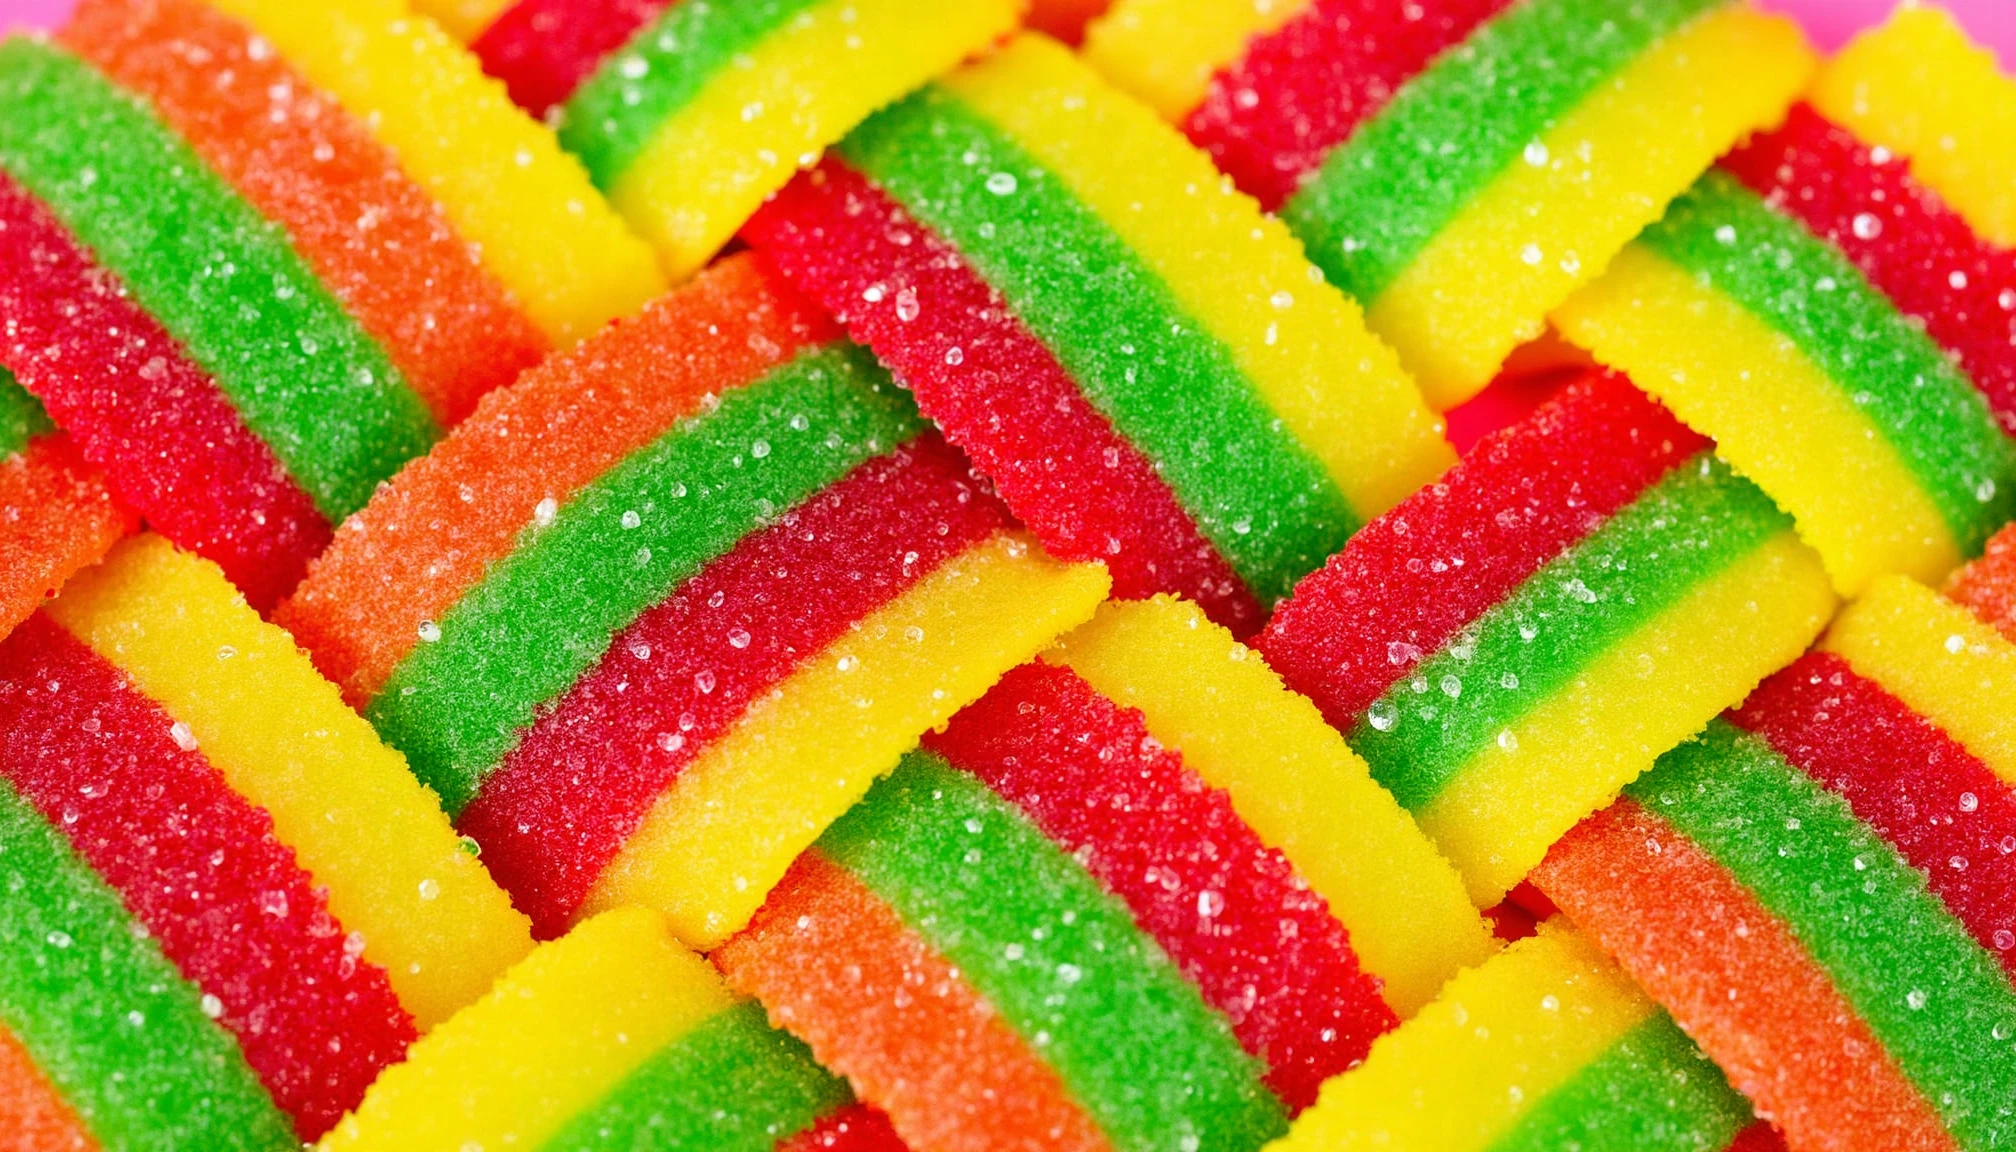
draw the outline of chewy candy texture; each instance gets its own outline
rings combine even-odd
[[[141,97],[263,216],[283,228],[290,242],[344,307],[383,349],[441,426],[465,417],[479,395],[514,378],[547,352],[547,339],[483,267],[475,251],[456,234],[440,209],[363,127],[236,23],[195,0],[94,0],[80,6],[62,33],[62,44]]]
[[[1749,1118],[1748,1107],[1700,1052],[1589,942],[1555,921],[1494,958],[1457,976],[1421,1014],[1378,1042],[1364,1065],[1334,1080],[1276,1149],[1430,1148],[1450,1152],[1560,1149],[1715,1150],[1724,1148]]]
[[[134,518],[112,500],[102,475],[81,459],[72,441],[56,435],[42,407],[0,366],[0,639],[24,620],[74,572],[96,560],[134,525]]]
[[[481,74],[479,62],[428,20],[380,0],[332,0],[303,6],[286,0],[208,0],[217,10],[243,21],[311,83],[329,95],[398,157],[407,174],[436,200],[458,233],[478,248],[485,264],[556,346],[567,346],[592,334],[608,320],[635,312],[664,286],[652,254],[597,193],[576,161],[562,153],[552,133],[511,105],[500,84]]]
[[[173,717],[234,790],[271,815],[275,833],[328,896],[329,911],[361,942],[361,957],[384,968],[401,1002],[424,1030],[481,994],[494,977],[531,947],[527,923],[457,838],[434,799],[313,669],[286,633],[259,620],[212,567],[153,536],[139,536],[120,545],[102,566],[77,575],[47,612]]]
[[[1944,590],[1945,597],[1968,610],[2011,642],[2016,644],[2016,528],[2006,527],[1989,540],[1982,556],[1956,571]]]
[[[671,6],[666,0],[499,0],[499,11],[477,36],[466,38],[488,74],[504,82],[514,102],[536,117],[547,120],[606,60],[653,23]]]
[[[1043,658],[1070,669],[1101,695],[1126,708],[1138,709],[1148,734],[1209,786],[1223,791],[1241,820],[1282,855],[1350,933],[1351,947],[1401,1019],[1425,1004],[1456,970],[1483,961],[1493,945],[1459,877],[1307,699],[1288,691],[1258,655],[1240,645],[1193,605],[1162,595],[1147,602],[1112,602]]]
[[[21,1046],[19,1040],[0,1025],[0,1109],[8,1117],[12,1152],[98,1152],[99,1146],[68,1104],[64,1101]]]
[[[1087,29],[1083,51],[1086,59],[1119,86],[1156,109],[1167,120],[1178,121],[1202,100],[1215,74],[1234,63],[1250,41],[1263,38],[1318,6],[1315,0],[1118,0]]]

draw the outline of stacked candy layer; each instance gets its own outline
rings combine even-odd
[[[1435,475],[1451,460],[1439,427],[1391,352],[1365,331],[1360,313],[1310,266],[1284,228],[1223,183],[1204,158],[1143,108],[1114,91],[1054,43],[1031,34],[868,121],[815,170],[797,178],[745,232],[893,369],[950,439],[969,453],[1015,511],[1056,555],[1105,561],[1122,597],[1178,592],[1242,635],[1258,627],[1267,609],[1365,522]]]
[[[1431,1006],[1374,1045],[1365,1064],[1325,1085],[1320,1102],[1299,1120],[1290,1136],[1275,1146],[1281,1152],[1342,1152],[1360,1149],[1433,1149],[1437,1152],[1560,1152],[1565,1149],[1710,1152],[1728,1147],[1751,1123],[1750,1107],[1691,1041],[1591,943],[1551,920],[1533,936],[1452,980]]]
[[[1286,219],[1332,282],[1366,304],[1373,329],[1393,343],[1437,407],[1451,407],[1482,389],[1516,346],[1540,334],[1547,312],[1592,278],[1721,152],[1780,116],[1812,70],[1811,55],[1790,23],[1763,16],[1737,0],[1428,0],[1400,5],[1381,0],[1122,0],[1088,35],[1087,55],[1100,69],[1175,120],[1234,180]]]
[[[751,256],[741,255],[496,394],[428,456],[409,467],[349,524],[279,616],[447,806],[542,934],[557,934],[579,910],[639,901],[668,910],[682,939],[706,948],[742,926],[792,859],[925,732],[1092,611],[1107,586],[1096,567],[1060,565],[1036,552],[877,365]]]
[[[0,255],[0,355],[125,500],[169,537],[217,561],[262,609],[295,585],[335,524],[489,390],[561,344],[642,303],[656,283],[648,249],[628,235],[551,137],[483,83],[473,61],[425,26],[383,14],[366,0],[303,6],[256,0],[89,0],[57,46],[19,38],[0,46],[0,222],[11,238]]]
[[[95,561],[134,525],[131,515],[113,501],[99,472],[81,459],[68,438],[56,433],[41,405],[21,389],[4,367],[0,367],[0,638],[25,619],[75,571]]]
[[[1012,30],[1021,12],[1021,0],[966,0],[953,6],[913,0],[433,0],[418,7],[437,12],[466,35],[490,74],[502,79],[519,105],[557,125],[563,144],[581,158],[594,181],[657,248],[674,280],[683,280],[705,265],[766,198],[876,109],[904,95]]]
[[[417,1149],[515,1148],[550,1152],[614,1148],[706,1152],[902,1152],[881,1116],[853,1104],[846,1086],[816,1065],[803,1045],[766,1025],[761,1007],[732,995],[707,963],[677,943],[661,916],[644,909],[626,908],[599,915],[539,949],[505,974],[492,991],[413,1046],[407,1062],[385,1072],[362,1103],[320,1146],[323,1152]]]
[[[101,566],[76,575],[61,596],[0,643],[0,865],[0,1094],[6,1109],[56,1117],[99,1147],[281,1148],[324,1132],[421,1031],[472,1000],[531,947],[527,924],[456,837],[435,802],[276,627],[261,623],[212,566],[151,535],[121,543]]]
[[[2016,731],[2008,703],[2016,689],[2016,646],[1955,604],[1902,577],[1885,577],[1837,620],[1822,647],[1770,679],[1747,701],[1555,846],[1535,881],[1659,999],[1801,1148],[1993,1148],[2016,1139]]]
[[[1192,605],[1168,600],[1112,605],[1040,662],[1020,667],[926,743],[802,858],[750,927],[713,955],[736,987],[754,994],[923,1148],[1255,1148],[1314,1098],[1321,1082],[1361,1061],[1371,1043],[1459,968],[1487,956],[1491,943],[1458,878],[1311,707]]]
[[[1877,126],[1864,135],[1855,110],[1874,102],[1860,81],[1866,53],[1896,51],[1885,43],[1933,15],[1908,16],[1829,68],[1812,105],[1797,106],[1787,124],[1729,157],[1619,258],[1607,276],[1563,307],[1555,319],[1566,336],[1632,375],[1690,424],[1716,437],[1721,452],[1790,510],[1845,594],[1857,593],[1881,572],[1901,572],[1925,581],[1940,580],[2016,510],[2016,351],[2009,338],[2016,315],[2016,257],[1919,175],[1914,152],[1900,151]],[[1916,98],[1893,87],[1881,93],[1893,118],[1914,114]],[[1916,141],[1930,151],[1958,150],[1967,137]],[[1964,43],[1941,53],[1965,72]],[[2003,81],[2002,102],[2016,111],[2016,88]]]
[[[1539,862],[1552,841],[1814,639],[1835,605],[1821,566],[1769,499],[1716,458],[1708,444],[1620,378],[1591,374],[1525,422],[1483,441],[1459,467],[1363,531],[1279,611],[1256,644],[1291,687],[1311,698],[1464,874],[1479,905],[1492,904]]]

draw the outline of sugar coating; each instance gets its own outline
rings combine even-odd
[[[669,7],[667,0],[500,0],[496,17],[467,40],[488,74],[504,82],[514,102],[536,117],[546,119],[603,65],[604,59],[621,48]],[[433,14],[454,32],[460,33],[445,17]]]
[[[11,372],[0,365],[0,459],[12,458],[25,450],[33,440],[50,434],[55,428],[41,404],[22,388]]]
[[[1214,74],[1237,60],[1243,47],[1251,40],[1269,34],[1314,6],[1313,0],[1118,0],[1086,29],[1083,52],[1087,60],[1117,86],[1150,105],[1167,120],[1177,121],[1202,100]]]
[[[906,1152],[907,1147],[896,1134],[886,1115],[869,1106],[855,1103],[830,1112],[810,1128],[778,1144],[778,1152]]]
[[[99,559],[119,538],[136,528],[136,518],[112,498],[103,475],[84,461],[68,437],[53,436],[29,441],[24,449],[0,461],[0,638],[21,622],[74,573]]]
[[[213,8],[244,21],[313,84],[332,97],[398,156],[407,173],[439,203],[459,234],[477,246],[485,263],[558,347],[588,337],[610,319],[632,314],[664,287],[649,248],[630,233],[548,131],[512,106],[500,83],[482,75],[479,63],[431,22],[378,0],[340,0],[303,6],[280,0],[213,0]]]
[[[11,1137],[22,1152],[97,1152],[98,1146],[87,1129],[11,1033],[0,1026],[0,1107],[10,1120]]]
[[[1743,1152],[1732,1140],[1752,1124],[1752,1106],[1729,1086],[1723,1074],[1662,1011],[1638,1025],[1523,1116],[1510,1134],[1493,1145],[1495,1152],[1552,1152],[1559,1149],[1612,1147],[1620,1149],[1672,1148]]]
[[[1289,691],[1260,658],[1207,620],[1196,606],[1166,596],[1143,602],[1107,604],[1091,623],[1069,634],[1043,658],[1069,668],[1101,694],[1140,713],[1150,735],[1208,784],[1224,791],[1241,819],[1282,854],[1351,934],[1351,947],[1400,1018],[1411,1016],[1460,968],[1482,961],[1492,945],[1458,875],[1308,700]]]
[[[2016,529],[2006,527],[1989,540],[1982,555],[1955,572],[1943,590],[1944,597],[1971,611],[1978,619],[1994,628],[2005,638],[2016,644]]]
[[[515,6],[513,0],[420,0],[411,6],[413,10],[437,22],[458,40],[468,42],[476,40],[484,30],[502,18],[508,9]]]
[[[326,287],[377,342],[444,428],[465,417],[480,395],[509,381],[544,356],[548,340],[483,267],[476,250],[457,235],[440,208],[400,169],[398,157],[374,141],[365,128],[272,53],[257,47],[249,30],[194,0],[97,0],[78,7],[60,41],[148,104],[262,215],[277,224]]]
[[[284,632],[259,620],[212,566],[151,535],[120,544],[102,565],[76,576],[48,613],[173,715],[234,790],[272,815],[276,833],[327,895],[330,910],[348,930],[360,934],[363,958],[384,968],[401,1002],[425,1030],[482,993],[497,973],[530,949],[529,929],[476,859],[463,849],[437,802],[314,669]]]

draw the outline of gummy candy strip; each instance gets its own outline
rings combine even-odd
[[[474,42],[490,26],[502,18],[513,0],[415,0],[410,6],[411,10],[431,19],[440,25],[456,39],[465,43]],[[655,6],[659,0],[626,0],[631,2]],[[577,3],[584,3],[588,0],[573,0]]]
[[[1795,219],[1846,256],[1878,290],[1957,359],[1959,366],[1986,398],[2005,433],[2016,434],[2016,351],[2010,343],[2012,312],[2016,312],[2016,258],[1973,233],[1967,222],[1912,176],[1908,165],[1885,157],[1803,103],[1795,105],[1785,125],[1723,159],[1722,166],[1778,211]]]
[[[99,559],[117,540],[135,527],[135,517],[114,502],[101,475],[81,459],[68,437],[52,436],[31,440],[23,450],[1,461],[0,465],[0,537],[0,638],[22,622],[75,572]],[[0,369],[0,391],[6,391],[4,369]]]
[[[1384,997],[1402,1019],[1413,1014],[1459,969],[1483,960],[1494,946],[1458,875],[1307,699],[1289,691],[1260,658],[1204,619],[1197,607],[1164,595],[1147,602],[1109,602],[1089,624],[1071,633],[1043,658],[1069,668],[1105,697],[1141,712],[1148,733],[1212,787],[1225,791],[1239,817],[1267,843],[1276,847],[1349,932],[1351,944],[1365,970],[1382,981]]]
[[[1791,343],[1865,414],[1940,514],[1964,554],[1972,555],[2016,507],[2016,447],[2003,435],[1983,397],[1926,332],[1873,287],[1841,253],[1765,203],[1730,176],[1718,170],[1707,175],[1644,234],[1643,242],[1652,253],[1688,273],[1704,290],[1727,297]],[[1648,384],[1655,392],[1667,386],[1656,378]]]
[[[1214,157],[1220,168],[1271,211],[1287,201],[1333,148],[1345,143],[1362,123],[1377,115],[1408,82],[1506,8],[1511,0],[1441,0],[1407,9],[1365,0],[1316,0],[1280,29],[1248,43],[1239,59],[1214,75],[1199,101],[1179,114],[1187,137]]]
[[[630,232],[548,130],[511,105],[501,86],[481,73],[479,62],[429,21],[380,0],[335,0],[305,5],[286,0],[207,0],[213,7],[248,24],[301,74],[340,104],[398,157],[405,171],[438,202],[457,232],[479,249],[484,263],[555,344],[563,347],[592,334],[611,319],[631,314],[664,289],[650,248]]]
[[[131,300],[115,278],[96,265],[46,209],[0,171],[0,224],[10,239],[0,250],[0,306],[7,318],[0,335],[8,364],[75,440],[82,455],[105,472],[107,486],[158,530],[217,561],[255,607],[268,608],[299,579],[309,560],[330,538],[329,523],[210,378],[187,358],[157,320]]]
[[[614,1147],[694,1146],[726,1152],[771,1152],[780,1141],[808,1128],[823,1114],[851,1099],[846,1085],[819,1066],[801,1042],[768,1026],[763,1005],[746,999],[711,1016],[652,1055],[603,1098],[576,1114],[561,1130],[541,1145],[542,1152],[586,1152]]]
[[[1542,407],[1529,420],[1484,439],[1450,472],[1359,532],[1322,572],[1303,581],[1255,643],[1289,684],[1315,701],[1333,727],[1350,732],[1375,701],[1413,674],[1418,665],[1621,511],[1683,462],[1711,445],[1619,376],[1590,375],[1569,386],[1557,402]]]
[[[237,1038],[246,1062],[306,1140],[319,1136],[358,1100],[380,1069],[401,1059],[415,1030],[379,967],[358,963],[309,876],[273,833],[268,817],[236,794],[194,747],[173,716],[126,684],[124,675],[44,615],[36,615],[0,644],[0,679],[15,689],[0,701],[0,739],[21,752],[0,765],[9,782],[110,886],[185,978],[204,992],[206,1010]]]
[[[376,485],[429,446],[438,432],[429,414],[377,344],[356,325],[281,236],[144,106],[78,59],[43,42],[18,37],[0,49],[0,165],[49,208],[215,380],[232,405],[333,522],[364,505]]]
[[[40,403],[25,391],[4,365],[0,365],[0,459],[10,459],[26,450],[34,439],[46,436],[57,430]]]
[[[1794,935],[1964,1147],[1992,1147],[2016,1134],[2016,1119],[2005,1107],[2016,1095],[2016,1069],[1994,1032],[2016,1023],[2016,992],[1990,953],[1973,941],[1955,917],[1926,888],[1926,880],[1873,831],[1855,819],[1845,802],[1788,764],[1765,743],[1718,721],[1696,742],[1681,746],[1626,792],[1703,850]]]
[[[1175,1133],[1196,1138],[1201,1148],[1254,1148],[1286,1128],[1280,1104],[1260,1083],[1264,1068],[1242,1050],[1229,1029],[1128,914],[1071,856],[979,781],[928,753],[916,753],[820,839],[821,853],[857,878],[916,932],[1030,1044],[1034,1044],[1117,1149],[1140,1152],[1165,1146]]]
[[[829,308],[913,390],[925,411],[963,448],[1052,553],[1064,559],[1101,561],[1112,571],[1116,594],[1134,599],[1170,589],[1202,604],[1214,619],[1243,635],[1260,627],[1266,612],[1207,539],[1148,458],[1098,413],[1054,354],[954,249],[852,169],[831,159],[789,185],[743,232],[803,288]]]
[[[513,102],[535,117],[546,119],[604,64],[605,59],[631,42],[641,29],[653,27],[675,0],[494,0],[499,6],[494,18],[485,24],[478,35],[464,37],[488,74],[504,82]],[[737,14],[725,13],[732,25]]]
[[[2006,639],[2016,644],[2016,528],[2006,527],[1990,539],[1982,555],[1953,574],[1943,593],[1945,598],[1965,608],[1981,621],[1990,625]]]
[[[1139,929],[1157,944],[1225,1020],[1243,1048],[1266,1065],[1265,1081],[1292,1114],[1311,1104],[1322,1082],[1361,1061],[1375,1038],[1399,1023],[1373,980],[1360,970],[1347,933],[1284,858],[1240,820],[1229,799],[1188,772],[1179,756],[1160,747],[1138,714],[1115,705],[1066,668],[1038,663],[1014,670],[924,745],[954,767],[980,780],[1128,909]]]
[[[541,364],[512,387],[489,395],[478,414],[456,428],[426,456],[411,463],[340,535],[275,619],[293,632],[354,705],[364,707],[417,643],[421,624],[438,620],[516,546],[522,531],[572,499],[582,488],[701,408],[703,398],[762,376],[812,345],[837,338],[837,329],[759,262],[747,256],[728,258],[690,285],[652,303],[644,312]]]
[[[1036,1132],[1057,1152],[1110,1152],[1112,1146],[1056,1071],[968,981],[964,972],[931,946],[881,898],[815,848],[798,859],[751,925],[711,955],[734,987],[757,996],[828,1065],[844,1073],[917,1146],[957,1152],[982,1152],[1018,1146]]]
[[[1204,98],[1215,74],[1236,63],[1242,51],[1299,18],[1322,0],[1117,0],[1086,29],[1082,55],[1111,81],[1154,108],[1165,120],[1178,121]]]
[[[670,49],[648,29],[603,67],[609,83],[592,77],[569,105],[560,138],[581,153],[616,205],[659,250],[675,279],[703,266],[765,200],[824,149],[882,105],[918,87],[1014,28],[1023,8],[1022,0],[966,0],[950,7],[917,0],[746,0],[738,5],[679,4],[661,17],[660,28],[680,34]],[[776,14],[777,25],[747,50],[719,63],[704,49],[716,33],[691,26],[704,13],[742,12]],[[631,159],[605,154],[607,138],[596,131],[657,107],[665,111]],[[691,83],[694,95],[673,107],[659,105],[661,97],[677,98]],[[629,76],[641,52],[650,69],[642,78]]]
[[[751,704],[843,638],[851,625],[900,597],[946,561],[1008,524],[999,504],[975,490],[966,463],[929,434],[894,453],[872,460],[769,526],[750,534],[617,636],[602,659],[540,716],[460,815],[457,828],[484,846],[484,861],[544,937],[562,932],[595,880],[654,802],[705,749],[732,728]]]
[[[615,634],[780,511],[795,507],[860,465],[914,437],[921,430],[912,405],[863,350],[839,343],[814,349],[743,387],[724,393],[713,408],[675,427],[583,488],[547,524],[528,527],[515,550],[500,560],[434,625],[390,677],[365,713],[389,743],[404,752],[417,777],[438,792],[451,815],[460,813],[544,705],[560,696],[594,664]]]
[[[1950,1150],[1958,1146],[1929,1105],[1795,935],[1722,865],[1646,807],[1627,798],[1581,823],[1555,846],[1533,880],[1687,1029],[1746,1096],[1772,1117],[1794,1147]]]
[[[198,1146],[228,1152],[276,1152],[299,1147],[298,1137],[264,1092],[229,1033],[201,1009],[198,989],[186,982],[105,885],[10,784],[0,780],[0,978],[1,1025],[10,1032],[104,1148],[168,1148]]]
[[[805,665],[750,709],[727,735],[712,743],[657,802],[590,892],[589,910],[639,903],[667,910],[680,937],[709,950],[746,924],[790,863],[891,768],[925,731],[941,726],[960,708],[981,696],[1004,671],[1030,659],[1062,633],[1090,618],[1110,587],[1103,571],[1092,565],[1059,563],[1040,554],[1021,535],[1002,531],[942,564],[900,597],[862,619],[819,661]]]
[[[196,0],[93,0],[80,6],[60,37],[64,46],[149,103],[154,111],[266,218],[282,226],[297,251],[364,330],[378,342],[441,426],[465,417],[481,394],[510,381],[549,351],[545,336],[510,299],[426,195],[362,126],[270,52],[256,48],[248,31]]]
[[[123,542],[101,566],[76,575],[47,613],[173,716],[235,791],[272,816],[275,834],[327,894],[328,910],[362,942],[362,958],[385,969],[400,1001],[424,1030],[483,993],[497,973],[530,949],[529,928],[475,859],[463,850],[437,803],[313,669],[285,632],[259,620],[213,567],[149,535]]]
[[[689,1036],[735,1003],[716,973],[672,938],[660,916],[632,907],[595,918],[558,940],[543,945],[503,974],[493,989],[414,1044],[408,1060],[385,1071],[360,1106],[321,1143],[325,1152],[372,1148],[544,1147],[575,1117],[606,1099],[666,1046]]]
[[[1378,1042],[1366,1062],[1330,1083],[1280,1146],[1286,1152],[1319,1148],[1437,1148],[1451,1152],[1574,1147],[1543,1142],[1573,1122],[1698,1122],[1727,1141],[1749,1112],[1661,1014],[1590,941],[1552,921],[1539,932],[1456,977],[1428,1008]],[[1662,1089],[1636,1101],[1610,1095],[1642,1076]],[[1570,1101],[1602,1106],[1601,1114],[1568,1115]],[[1659,1145],[1684,1145],[1672,1130]],[[1717,1148],[1713,1138],[1685,1147]],[[1664,1113],[1645,1116],[1630,1105]]]
[[[1855,38],[1822,72],[1810,98],[1822,114],[1854,131],[1861,138],[1910,160],[1914,176],[1962,214],[1978,234],[2002,247],[2016,246],[2016,161],[2006,144],[2016,127],[2016,82],[1999,72],[1994,55],[1971,42],[1950,14],[1931,6],[1898,8],[1883,27]]]
[[[0,1022],[0,1108],[8,1118],[10,1146],[16,1152],[99,1152],[99,1145],[77,1115],[37,1067],[17,1038]]]
[[[1766,741],[1782,758],[1846,800],[1857,818],[1880,833],[1905,861],[1925,875],[1930,888],[1978,942],[2016,975],[2016,852],[2016,794],[1962,746],[1833,653],[1815,651],[1766,681],[1728,720]]]
[[[1958,742],[2006,783],[2016,786],[2016,724],[2006,704],[2016,690],[2016,646],[1961,608],[1910,580],[1886,577],[1845,610],[1830,629],[1822,647],[1844,658],[1859,675],[1868,678]]]
[[[856,1103],[840,1107],[822,1117],[811,1127],[777,1144],[777,1152],[907,1152],[907,1147],[899,1138],[885,1115],[869,1106]]]

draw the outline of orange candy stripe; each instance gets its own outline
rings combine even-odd
[[[1662,1004],[1728,1075],[1731,1083],[1777,1124],[1793,1147],[1814,1152],[1848,1152],[1877,1148],[1900,1152],[1944,1152],[1958,1147],[1934,1111],[1795,937],[1719,864],[1658,817],[1627,798],[1587,819],[1558,843],[1532,878],[1534,883]]]
[[[447,427],[466,416],[483,393],[509,382],[549,352],[550,343],[451,226],[439,206],[402,170],[397,157],[272,50],[255,51],[251,31],[196,0],[84,0],[59,40],[118,83],[139,95],[261,214],[285,229],[297,251],[360,326],[379,343],[438,421]]]
[[[545,499],[558,505],[698,407],[706,395],[749,380],[791,359],[800,348],[838,336],[831,322],[788,290],[754,256],[728,258],[690,284],[528,373],[516,384],[486,397],[475,413],[343,525],[295,594],[273,617],[310,652],[321,671],[342,687],[353,707],[367,704],[416,643],[421,623],[438,619],[510,551]]]
[[[84,461],[67,436],[48,436],[33,441],[23,452],[0,463],[0,636],[4,636],[30,615],[76,571],[98,561],[111,546],[137,526],[134,517],[114,501],[97,470]]]
[[[10,1152],[96,1152],[98,1144],[11,1032],[0,1025],[0,1123],[0,1148]]]
[[[914,1147],[956,1152],[1039,1147],[1065,1152],[1112,1152],[1102,1132],[1070,1098],[1060,1078],[962,977],[860,882],[814,849],[800,858],[747,929],[711,954],[735,990],[760,998],[777,1024],[805,1040],[821,1062],[847,1076],[865,1099],[885,1110],[903,1138]]]
[[[1948,598],[1966,609],[2012,642],[2016,644],[2016,524],[1999,531],[1988,543],[1983,555],[1953,574],[1945,593]]]

